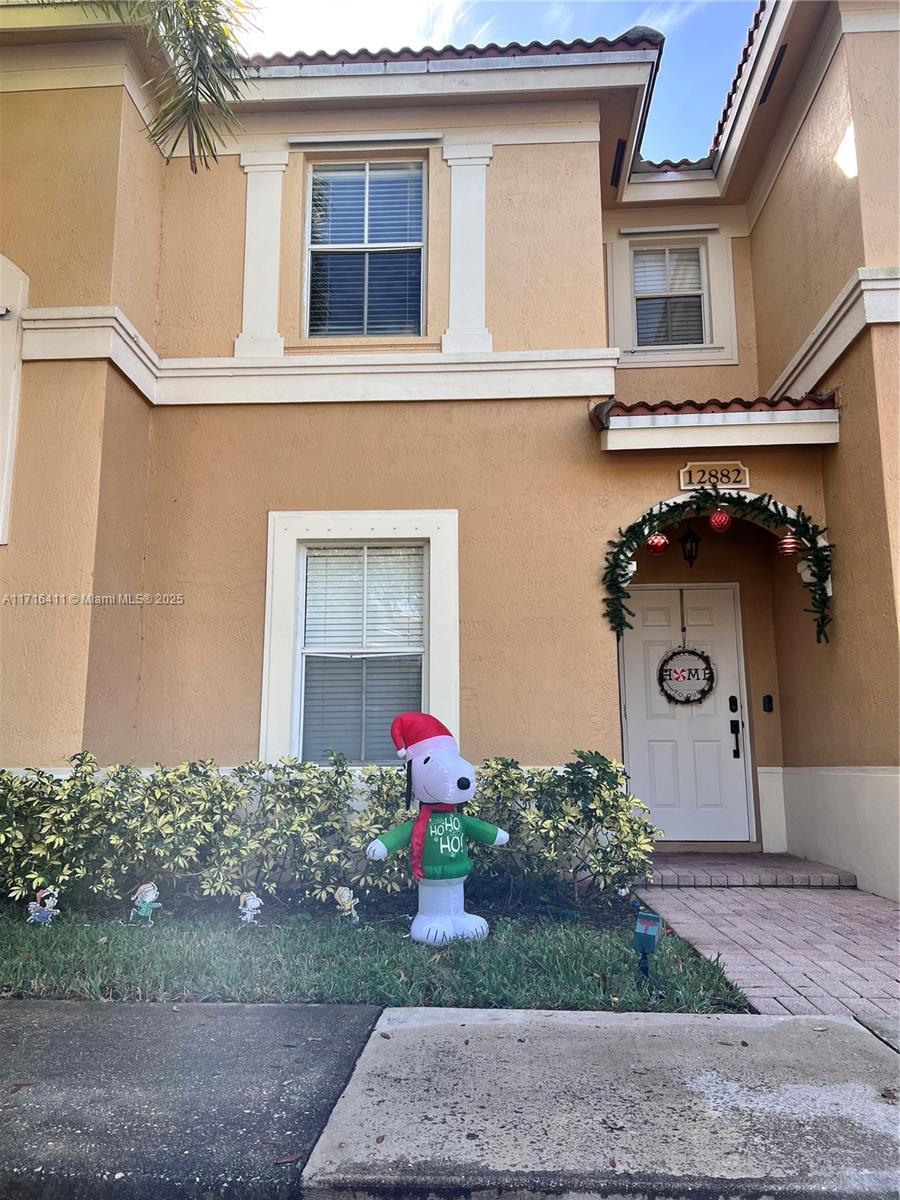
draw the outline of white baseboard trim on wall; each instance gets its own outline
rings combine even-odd
[[[781,769],[788,852],[814,859],[854,872],[860,889],[894,899],[900,899],[900,766],[849,766],[845,767],[786,767]]]

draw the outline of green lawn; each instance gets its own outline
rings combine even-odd
[[[490,938],[478,944],[456,942],[440,949],[420,946],[403,936],[409,925],[396,917],[350,925],[337,917],[288,916],[260,928],[241,928],[223,916],[161,917],[153,929],[128,927],[116,920],[63,915],[49,928],[27,927],[20,912],[0,914],[0,997],[104,1000],[367,1003],[390,1006],[452,1006],[710,1013],[745,1010],[746,1002],[717,965],[698,956],[679,938],[666,936],[652,960],[650,983],[638,976],[630,925],[604,929],[585,921],[532,920],[519,917],[494,918]]]

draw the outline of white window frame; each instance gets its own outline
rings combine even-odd
[[[709,343],[709,289],[706,246],[702,241],[686,241],[675,244],[630,244],[630,264],[632,284],[632,340],[635,347],[641,350],[651,350],[662,352],[674,350],[706,348]],[[697,291],[638,292],[634,285],[634,272],[636,255],[641,252],[662,250],[666,252],[666,276],[669,283],[669,252],[676,249],[697,249],[700,271],[701,329],[702,337],[700,342],[684,343],[656,343],[638,345],[637,306],[639,300],[683,298],[698,295]]]
[[[314,160],[308,163],[306,186],[307,197],[304,227],[305,253],[304,310],[303,327],[306,337],[315,340],[336,338],[350,340],[364,338],[387,339],[424,337],[426,328],[425,295],[426,295],[428,186],[427,159],[412,157],[393,159],[356,159],[345,161]],[[310,329],[311,308],[310,304],[312,257],[314,253],[376,253],[385,251],[417,250],[421,253],[419,328],[418,334],[394,332],[373,334],[364,331],[348,334],[320,333],[313,334]],[[316,167],[361,166],[365,167],[364,216],[364,239],[368,237],[368,211],[369,171],[373,162],[379,165],[405,165],[416,163],[420,165],[422,174],[422,238],[416,242],[391,243],[327,244],[312,244],[312,228],[313,178]],[[368,321],[368,296],[364,290],[363,308],[364,324]],[[368,276],[366,271],[366,289]]]
[[[610,343],[621,351],[617,369],[667,366],[734,365],[738,363],[738,349],[731,236],[714,226],[707,226],[710,232],[699,235],[696,228],[649,229],[644,234],[639,228],[613,234],[607,245],[607,295]],[[699,246],[703,289],[704,344],[638,346],[637,342],[636,319],[636,299],[633,278],[634,251],[645,249],[672,249]]]
[[[299,666],[302,631],[299,627],[304,545],[408,542],[425,546],[426,623],[422,707],[457,732],[459,727],[458,510],[356,510],[329,512],[269,512],[263,673],[260,734],[260,758],[266,762],[297,753],[302,745]]]

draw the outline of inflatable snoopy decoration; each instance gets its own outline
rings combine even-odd
[[[464,911],[464,884],[472,865],[467,852],[467,839],[486,845],[506,845],[510,835],[496,826],[459,812],[457,808],[475,794],[475,768],[460,756],[456,740],[442,723],[429,714],[406,712],[393,719],[390,732],[399,756],[407,761],[407,799],[414,795],[419,803],[417,816],[369,843],[366,853],[370,860],[384,860],[388,854],[409,846],[412,874],[418,885],[418,912],[411,925],[411,939],[435,946],[457,938],[479,940],[488,934],[488,924],[482,917]]]

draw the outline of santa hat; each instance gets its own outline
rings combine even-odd
[[[444,724],[429,714],[410,711],[396,716],[391,725],[391,737],[397,749],[398,756],[409,760],[422,757],[439,749],[457,749],[456,740]]]

